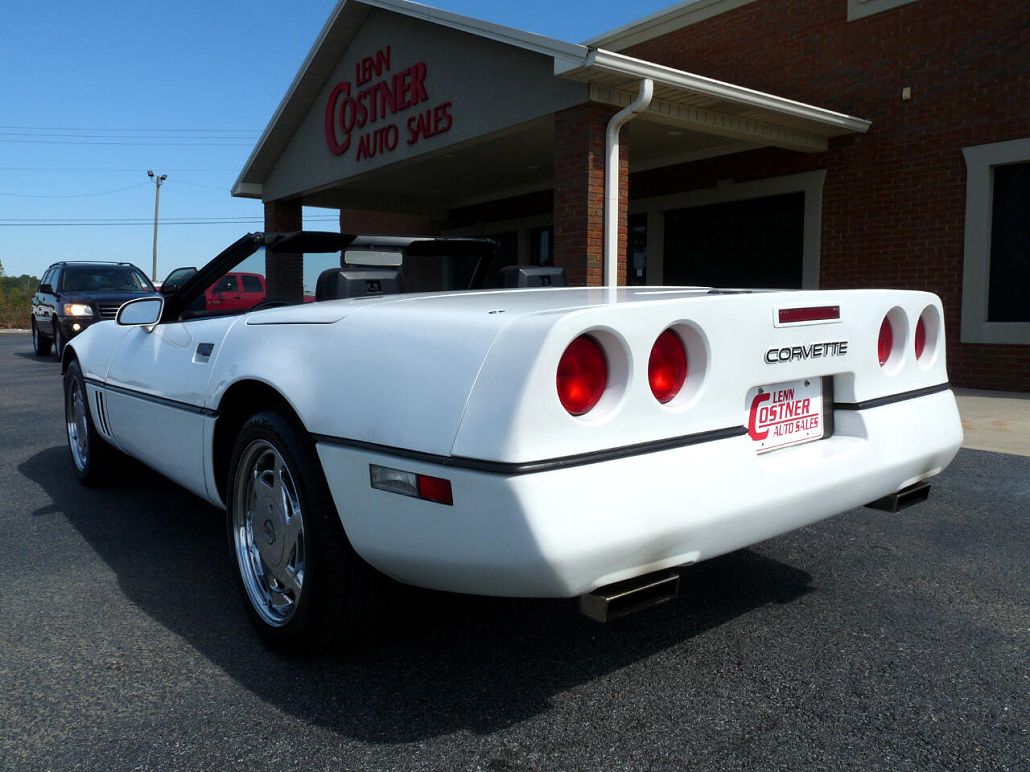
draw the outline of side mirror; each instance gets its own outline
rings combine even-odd
[[[121,326],[143,326],[152,328],[160,321],[165,301],[163,297],[145,297],[128,301],[119,308],[116,318],[116,323]]]
[[[48,283],[43,284],[39,285],[38,292],[48,294],[53,294],[54,292],[53,287]]]

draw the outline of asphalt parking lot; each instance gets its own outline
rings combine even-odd
[[[219,512],[147,470],[127,463],[124,484],[100,490],[83,490],[73,477],[64,443],[59,364],[33,356],[28,335],[0,335],[0,768],[337,768],[456,769],[905,768],[1028,769],[1030,756],[1030,458],[966,449],[935,484],[929,502],[897,516],[863,509],[684,571],[678,600],[603,627],[577,615],[572,602],[504,600],[413,592],[402,624],[365,649],[318,661],[290,660],[271,653],[253,634],[233,587]]]

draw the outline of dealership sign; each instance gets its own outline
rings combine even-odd
[[[339,81],[331,90],[325,110],[325,135],[329,150],[336,156],[345,155],[354,144],[356,161],[368,159],[394,151],[402,140],[408,145],[414,145],[422,140],[449,132],[453,124],[450,101],[433,104],[426,86],[429,70],[425,62],[417,62],[399,71],[393,71],[391,46],[387,46],[373,55],[360,59],[355,65],[354,81]]]

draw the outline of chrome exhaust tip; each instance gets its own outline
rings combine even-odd
[[[580,613],[599,622],[607,622],[643,609],[675,598],[678,593],[679,577],[677,573],[669,571],[650,574],[601,587],[588,594],[580,596],[579,602]]]
[[[920,482],[865,505],[869,508],[895,513],[910,506],[926,501],[930,491],[930,484],[926,482]]]

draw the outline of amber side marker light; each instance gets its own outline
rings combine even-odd
[[[780,324],[785,324],[815,321],[840,320],[840,306],[822,306],[817,307],[786,308],[778,310],[778,320]]]
[[[446,505],[453,505],[452,483],[446,479],[370,464],[370,482],[372,488]]]

